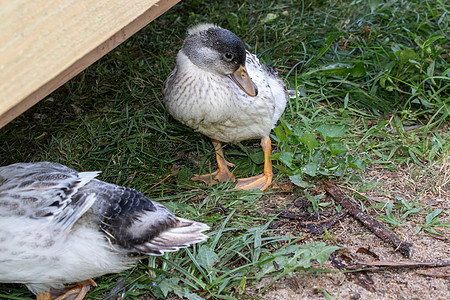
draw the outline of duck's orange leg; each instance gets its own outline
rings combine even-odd
[[[90,286],[97,286],[97,284],[91,279],[90,279],[80,282],[79,282],[72,286],[67,287],[64,289],[69,289],[65,293],[51,300],[62,300],[66,299],[70,296],[77,295],[72,299],[75,300],[83,300],[88,290],[89,292]],[[37,296],[37,300],[50,300],[50,293],[48,293],[48,298],[39,298],[40,295]]]
[[[217,183],[217,181],[224,182],[230,181],[233,182],[235,181],[234,175],[229,171],[228,166],[233,167],[235,165],[225,160],[224,155],[222,148],[222,142],[212,139],[212,143],[214,147],[216,155],[216,158],[218,166],[218,170],[212,173],[208,174],[201,175],[191,178],[191,180],[196,181],[202,181],[207,184],[212,185]]]
[[[265,137],[261,139],[261,146],[263,150],[264,154],[264,173],[259,175],[247,178],[239,179],[235,189],[259,189],[263,191],[271,184],[273,176],[271,160],[269,159],[271,152],[271,141],[269,137]]]
[[[51,300],[51,297],[50,292],[45,292],[47,293],[41,294],[36,295],[36,300]]]

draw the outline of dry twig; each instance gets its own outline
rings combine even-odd
[[[450,266],[450,261],[425,262],[413,261],[401,261],[397,262],[393,261],[376,261],[372,262],[358,262],[354,265],[350,265],[345,268],[352,270],[362,269],[361,270],[369,268],[411,268],[426,267],[437,268],[446,267]]]
[[[396,248],[395,250],[400,252],[404,256],[408,258],[410,257],[412,250],[412,244],[408,242],[404,242],[394,235],[384,226],[378,221],[370,216],[366,214],[358,207],[348,198],[344,194],[337,186],[328,181],[324,181],[325,188],[328,193],[338,202],[354,217],[358,220],[365,226],[369,228],[372,232],[384,241],[392,243]]]

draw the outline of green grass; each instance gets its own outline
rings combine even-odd
[[[447,161],[450,150],[449,117],[450,97],[448,31],[450,7],[442,1],[282,1],[208,2],[193,0],[180,3],[25,113],[0,130],[0,164],[47,160],[58,162],[81,171],[101,169],[100,179],[113,183],[133,187],[162,202],[180,216],[202,221],[212,225],[209,242],[159,258],[145,259],[132,270],[96,279],[100,286],[88,295],[92,299],[104,299],[113,291],[124,298],[135,299],[147,294],[162,298],[170,294],[190,298],[253,298],[245,291],[263,277],[276,278],[302,269],[307,273],[315,259],[322,263],[333,248],[331,239],[326,244],[304,244],[300,237],[291,236],[266,228],[274,216],[264,214],[259,207],[262,194],[254,191],[232,191],[227,183],[207,188],[188,180],[194,174],[214,168],[214,157],[209,139],[173,120],[162,106],[162,84],[173,66],[188,26],[201,22],[212,22],[231,30],[244,40],[247,48],[258,55],[262,61],[276,67],[289,89],[297,90],[298,96],[290,101],[282,119],[272,136],[280,145],[272,156],[279,177],[288,176],[295,184],[293,193],[304,194],[300,187],[306,188],[315,213],[327,204],[308,193],[321,178],[333,178],[362,190],[374,187],[360,179],[362,170],[371,165],[379,165],[394,170],[403,166],[418,166],[433,174],[433,166]],[[448,213],[406,203],[400,199],[389,206],[374,207],[385,214],[384,222],[393,226],[401,226],[406,219],[421,215],[428,215],[418,231],[433,232],[433,226],[447,225],[438,218]],[[239,176],[255,175],[262,170],[262,153],[255,140],[226,146],[227,159],[236,164],[235,173]],[[31,294],[20,285],[0,285],[0,297],[7,299],[31,299]],[[437,180],[434,184],[438,188],[447,182]],[[267,192],[269,199],[277,195]]]

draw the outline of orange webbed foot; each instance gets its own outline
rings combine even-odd
[[[75,285],[66,287],[67,292],[63,294],[58,296],[51,300],[64,300],[71,296],[75,296],[73,300],[83,300],[86,294],[90,289],[90,285],[95,287],[98,285],[91,279],[89,279],[84,281],[76,283]],[[37,298],[37,300],[48,300],[46,299],[41,299]]]
[[[222,182],[228,182],[226,181],[234,182],[235,178],[233,174],[227,169],[219,169],[213,173],[196,176],[191,178],[191,180],[196,181],[201,181],[209,185],[213,185],[217,183],[217,181]]]
[[[218,170],[212,173],[208,174],[201,175],[191,178],[191,180],[196,181],[201,181],[209,185],[213,185],[217,183],[217,181],[221,182],[225,182],[229,181],[231,182],[235,182],[235,178],[233,174],[229,171],[228,167],[234,167],[234,164],[229,162],[225,160],[224,155],[222,148],[221,142],[216,140],[212,140],[213,145],[216,153],[216,158],[218,166]]]
[[[263,191],[269,187],[272,182],[272,179],[273,175],[271,174],[261,174],[259,175],[247,178],[238,179],[238,183],[237,183],[235,188],[238,189],[244,190],[253,189],[259,189]]]

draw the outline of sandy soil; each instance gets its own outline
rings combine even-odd
[[[311,275],[299,273],[279,280],[267,291],[263,294],[258,293],[271,279],[265,280],[249,291],[250,295],[262,299],[326,299],[320,288],[329,293],[333,299],[450,299],[450,266],[445,269],[425,268],[385,268],[374,271],[355,273],[327,273]],[[450,210],[450,163],[433,167],[434,175],[419,169],[405,169],[394,172],[382,168],[372,167],[365,172],[364,182],[384,183],[363,193],[371,203],[394,201],[396,197],[401,197],[409,201],[417,201],[426,205],[421,208],[426,211],[431,211],[437,208]],[[347,215],[330,229],[329,233],[336,238],[333,243],[343,248],[333,256],[335,262],[341,262],[350,265],[360,261],[366,262],[385,261],[399,262],[408,260],[396,251],[391,244],[382,241],[369,230],[351,216]],[[416,215],[407,218],[405,224],[392,230],[399,238],[413,244],[413,252],[409,260],[416,261],[450,261],[450,227],[436,228],[443,236],[433,235],[422,231],[415,235],[417,225],[425,223],[425,215]],[[288,220],[275,225],[287,232],[294,234],[302,233],[305,237],[304,242],[323,239],[323,235],[313,235],[307,232],[305,228],[298,226],[296,220]],[[293,202],[292,196],[284,194],[283,196],[267,198],[263,205],[267,211]],[[327,262],[325,269],[337,270],[336,263]],[[450,216],[443,213],[438,217],[444,222],[450,222]],[[377,212],[371,209],[369,212],[375,217]],[[435,272],[426,276],[421,272]]]

